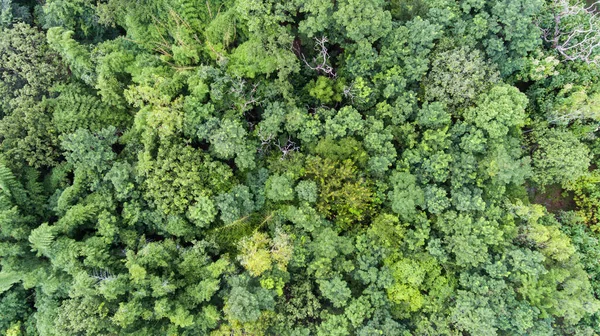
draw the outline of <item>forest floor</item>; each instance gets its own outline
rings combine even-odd
[[[574,210],[576,205],[575,205],[573,192],[562,189],[560,185],[551,185],[546,187],[544,191],[534,188],[529,189],[529,193],[531,202],[534,203],[543,205],[547,208],[549,212],[556,213],[560,211],[565,211]]]

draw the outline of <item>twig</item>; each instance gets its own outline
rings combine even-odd
[[[600,1],[596,1],[588,6],[579,1],[572,5],[569,0],[553,0],[553,6],[555,9],[554,18],[552,27],[544,28],[540,27],[539,21],[537,24],[541,31],[543,40],[551,44],[554,49],[568,61],[579,60],[589,64],[598,64],[598,58],[593,56],[594,52],[600,45],[600,21],[598,15],[595,10]],[[579,15],[588,15],[589,17],[587,21],[578,25],[570,31],[563,30],[562,24],[566,19],[573,18]]]
[[[309,63],[306,58],[304,54],[297,50],[298,54],[300,54],[303,61],[307,67],[320,73],[323,73],[327,75],[331,78],[336,78],[337,74],[335,73],[334,69],[329,63],[330,56],[327,48],[325,44],[329,41],[326,36],[319,38],[315,38],[316,44],[314,50],[318,52],[317,56],[312,59],[312,63],[315,64],[314,66]]]

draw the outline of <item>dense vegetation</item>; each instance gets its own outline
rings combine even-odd
[[[600,172],[596,169],[600,155],[600,21],[593,6],[569,0],[61,0],[32,1],[0,0],[0,335],[595,335],[600,333]]]

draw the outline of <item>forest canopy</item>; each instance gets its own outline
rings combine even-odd
[[[600,15],[596,3],[567,0],[55,0],[38,1],[0,0],[0,336],[120,335],[334,335],[475,335],[600,335]]]

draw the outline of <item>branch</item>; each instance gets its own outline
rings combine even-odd
[[[328,41],[327,37],[323,37],[321,38],[315,38],[316,44],[314,50],[318,52],[317,56],[312,59],[312,63],[316,65],[312,65],[307,60],[304,54],[297,50],[298,54],[300,54],[303,61],[309,69],[328,75],[331,78],[336,78],[337,76],[332,66],[328,64],[330,58],[327,47],[325,45]]]
[[[585,62],[589,64],[598,64],[598,58],[593,56],[594,52],[600,45],[600,19],[596,11],[596,6],[600,4],[599,0],[587,6],[579,0],[573,5],[567,0],[554,0],[553,5],[555,9],[553,27],[542,28],[538,22],[537,24],[540,29],[543,41],[551,43],[553,48],[568,61],[573,61],[577,60]],[[570,30],[566,31],[563,24],[567,19],[571,19],[580,15],[589,15],[587,22],[581,24]]]

